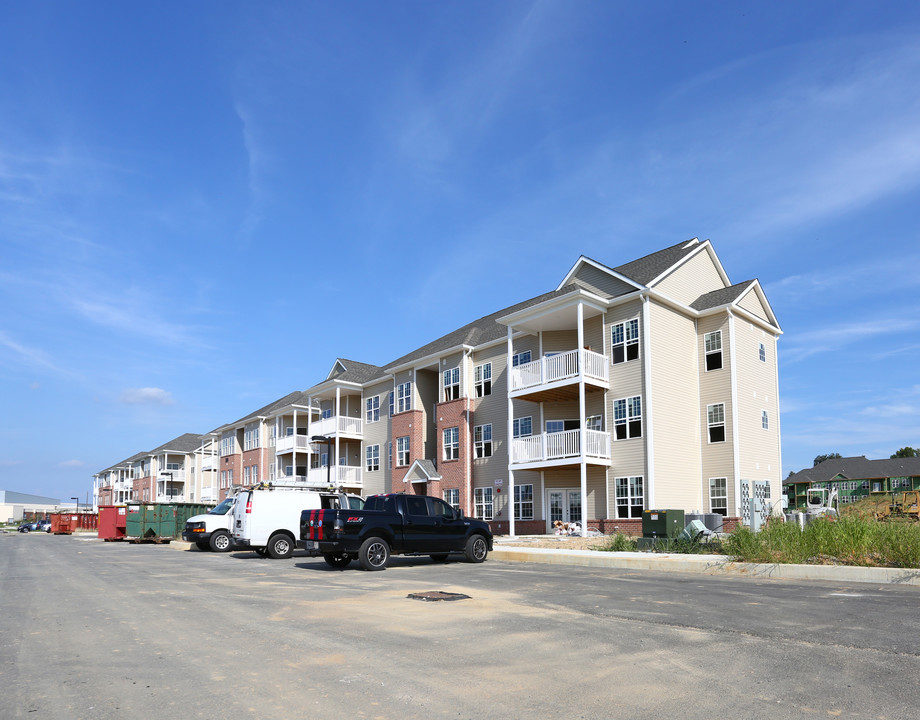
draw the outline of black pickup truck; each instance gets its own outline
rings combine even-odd
[[[445,561],[451,552],[463,552],[468,561],[477,563],[485,560],[494,539],[486,522],[466,517],[441,499],[426,496],[402,494],[384,494],[367,497],[363,510],[339,509],[303,510],[301,517],[300,530],[301,546],[312,554],[320,553],[331,567],[342,568],[356,558],[365,570],[381,570],[386,568],[391,554],[428,555],[435,561]]]

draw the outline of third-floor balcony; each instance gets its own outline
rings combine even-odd
[[[326,487],[331,484],[336,487],[342,486],[348,489],[359,489],[363,487],[363,468],[358,466],[351,466],[335,465],[330,468],[324,467],[310,468],[307,475],[283,475],[278,478],[279,482],[303,483],[312,487]]]
[[[606,356],[589,350],[583,349],[548,355],[534,361],[511,368],[510,393],[512,397],[523,398],[537,402],[570,399],[577,394],[577,385],[583,376],[587,390],[605,390],[609,385],[609,365]]]
[[[275,450],[276,454],[288,453],[293,451],[306,452],[312,444],[309,436],[297,434],[284,436],[276,439],[275,444]]]
[[[580,461],[581,456],[580,437],[580,429],[514,438],[512,442],[512,464],[529,468],[573,464]],[[590,464],[610,464],[610,433],[593,430],[585,430],[585,457]]]

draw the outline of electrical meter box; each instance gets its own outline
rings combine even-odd
[[[670,509],[662,510],[645,510],[642,519],[642,529],[644,537],[677,538],[685,528],[685,515],[684,510]]]

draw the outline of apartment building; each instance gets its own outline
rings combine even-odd
[[[732,284],[710,242],[692,239],[619,266],[608,266],[582,255],[553,290],[483,317],[381,366],[338,358],[324,380],[207,434],[217,451],[218,500],[235,487],[267,482],[287,482],[314,486],[335,485],[362,494],[405,491],[441,497],[470,515],[490,521],[497,533],[547,533],[556,519],[608,530],[638,531],[644,509],[675,508],[748,519],[751,509],[766,516],[777,506],[782,490],[776,341],[782,332],[757,279]],[[149,478],[142,458],[134,474]]]

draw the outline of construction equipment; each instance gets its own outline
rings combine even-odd
[[[920,521],[920,490],[910,490],[902,492],[896,496],[892,495],[890,502],[885,503],[877,507],[875,514],[877,520],[883,521],[893,519],[908,519],[916,521]]]
[[[838,501],[838,492],[836,488],[829,491],[824,488],[808,488],[806,495],[806,506],[805,521],[808,523],[820,517],[824,517],[831,520],[835,519],[839,516]]]

